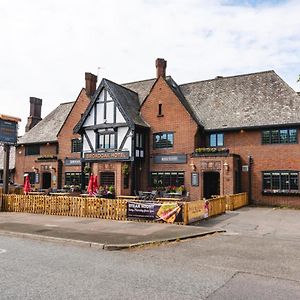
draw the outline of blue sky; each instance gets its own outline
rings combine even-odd
[[[179,84],[188,82],[213,78],[218,75],[228,76],[274,69],[293,89],[300,90],[300,83],[296,82],[300,69],[300,0],[275,1],[193,0],[54,0],[0,0],[0,34],[1,38],[0,59],[0,92],[1,106],[0,113],[21,117],[21,134],[24,128],[29,111],[29,96],[43,98],[42,116],[45,116],[61,102],[74,101],[84,84],[84,72],[99,73],[99,81],[103,76],[115,82],[122,83],[155,77],[155,58],[162,57],[168,61],[167,74],[171,75]]]

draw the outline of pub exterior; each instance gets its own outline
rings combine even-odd
[[[158,58],[155,63],[156,71],[156,78],[122,84],[118,84],[107,79],[102,79],[96,90],[95,76],[86,82],[95,89],[88,95],[82,95],[76,100],[86,97],[81,105],[70,104],[53,141],[43,140],[43,153],[54,156],[57,164],[51,171],[57,181],[57,188],[73,182],[85,189],[89,173],[97,176],[100,192],[108,188],[116,195],[135,195],[142,191],[158,191],[163,195],[167,192],[181,192],[187,199],[196,200],[221,195],[242,192],[248,192],[250,200],[255,204],[300,206],[299,172],[300,158],[299,143],[300,109],[300,96],[281,79],[274,71],[269,71],[226,77],[218,76],[212,79],[182,84],[177,84],[171,76],[166,76],[167,61]],[[28,139],[25,134],[18,146],[16,157],[16,177],[20,179],[26,170],[37,164],[37,158],[28,162],[28,158],[19,159]],[[21,172],[17,171],[23,163],[26,167]],[[36,135],[33,143],[41,143]]]

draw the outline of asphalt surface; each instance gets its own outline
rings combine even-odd
[[[107,251],[64,244],[4,236],[0,234],[0,299],[166,299],[300,299],[300,211],[295,210],[260,208],[245,208],[201,223],[201,225],[211,229],[215,227],[226,228],[227,232],[155,246],[149,246],[119,251]]]

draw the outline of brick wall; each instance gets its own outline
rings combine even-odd
[[[263,145],[261,142],[261,130],[255,130],[251,131],[247,130],[236,132],[226,132],[224,136],[225,138],[225,147],[230,149],[230,153],[240,154],[242,166],[248,164],[248,156],[253,157],[252,174],[252,197],[255,204],[272,205],[283,205],[296,206],[300,207],[300,196],[288,196],[280,195],[276,196],[262,195],[262,171],[293,170],[300,171],[300,151],[299,144],[277,144]],[[242,186],[244,191],[248,191],[248,172],[242,172]],[[298,133],[298,141],[299,139],[299,131]]]
[[[58,135],[59,153],[58,158],[63,162],[62,171],[62,187],[65,183],[65,172],[81,172],[81,166],[65,166],[64,162],[65,158],[78,159],[80,158],[80,153],[71,153],[71,143],[72,139],[80,138],[80,135],[73,133],[73,129],[78,122],[81,118],[81,114],[85,111],[91,99],[86,95],[85,89],[82,89],[69,115],[60,131]]]

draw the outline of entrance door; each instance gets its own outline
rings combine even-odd
[[[204,172],[203,175],[203,192],[204,198],[209,199],[214,195],[220,195],[220,173],[218,172]]]
[[[51,187],[51,173],[46,172],[42,174],[42,189],[47,189]]]

